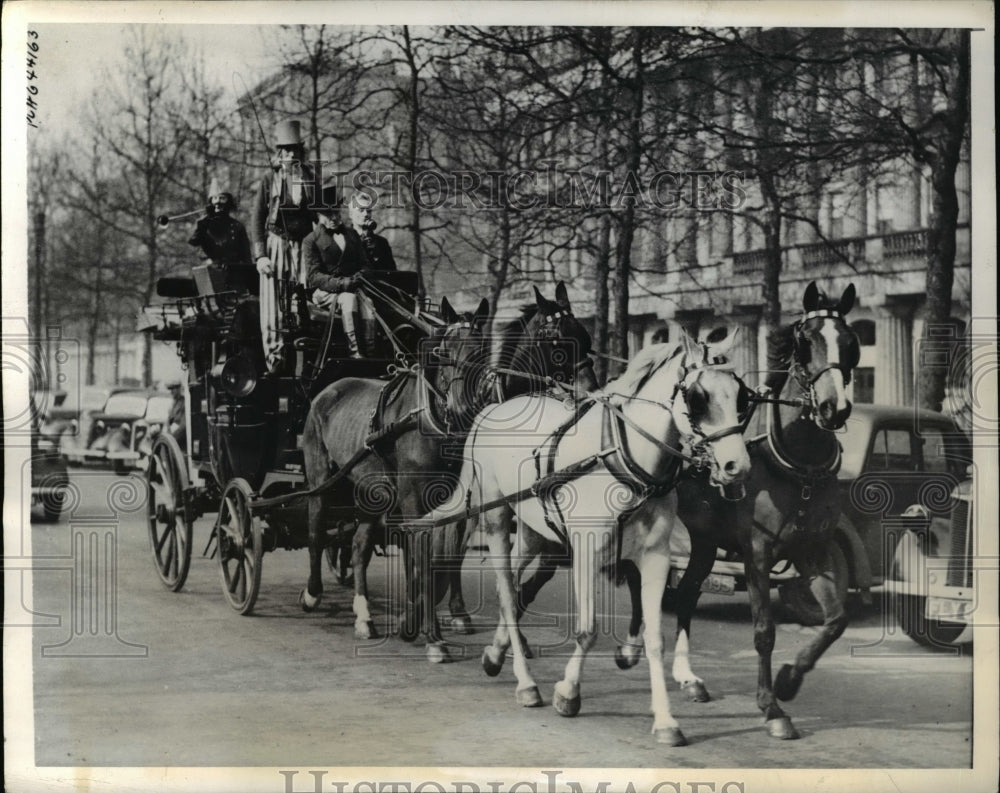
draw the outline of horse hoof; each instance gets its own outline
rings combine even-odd
[[[533,686],[525,689],[520,689],[516,691],[516,701],[521,707],[528,708],[542,707],[543,701],[537,686]]]
[[[471,620],[468,616],[455,616],[457,617],[452,617],[450,625],[452,631],[456,633],[468,635],[473,633],[473,630]]]
[[[354,634],[356,639],[361,640],[366,640],[378,638],[378,633],[373,622],[369,621],[356,624]]]
[[[581,697],[578,695],[574,697],[570,698],[565,697],[559,693],[557,688],[553,695],[553,705],[558,714],[565,717],[574,717],[579,713],[581,705]]]
[[[684,682],[680,684],[681,691],[686,695],[689,701],[696,702],[707,702],[712,699],[702,681],[698,680]]]
[[[615,662],[619,669],[626,670],[634,667],[638,662],[640,656],[638,653],[634,654],[627,653],[621,645],[615,648]]]
[[[447,663],[451,661],[451,658],[446,647],[441,644],[428,644],[426,648],[426,656],[429,663],[436,664]]]
[[[670,746],[683,746],[687,745],[687,741],[681,730],[677,727],[667,727],[658,729],[654,728],[653,733],[658,743]]]
[[[300,591],[299,602],[304,612],[313,612],[320,604],[321,600],[321,596],[314,597],[310,595],[306,589]]]
[[[799,735],[788,716],[777,717],[766,722],[767,733],[772,737],[783,740],[791,740],[798,739]]]
[[[802,682],[803,676],[795,670],[791,664],[786,664],[781,667],[776,677],[773,689],[776,697],[782,701],[788,701],[794,698],[798,692]]]
[[[484,649],[482,657],[482,666],[484,671],[488,676],[493,677],[497,676],[502,669],[506,653],[500,652],[498,660],[494,658],[493,648],[489,646]]]

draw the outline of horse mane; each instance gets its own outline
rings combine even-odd
[[[497,356],[502,365],[509,366],[514,360],[521,341],[522,336],[527,325],[537,314],[540,308],[535,304],[526,304],[520,308],[521,315],[503,324],[498,334],[500,341]]]
[[[658,370],[668,361],[682,353],[683,345],[666,343],[648,345],[640,350],[632,359],[623,373],[617,378],[607,384],[603,391],[607,395],[615,394],[633,398],[648,380],[652,374]]]
[[[765,385],[775,393],[779,393],[787,380],[789,367],[791,366],[794,349],[794,340],[795,324],[793,323],[774,330],[768,335],[767,346],[767,370],[765,378]]]

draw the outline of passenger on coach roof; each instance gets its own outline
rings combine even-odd
[[[313,290],[312,299],[317,306],[340,311],[345,332],[348,340],[351,357],[362,358],[354,319],[357,308],[356,288],[363,271],[375,269],[366,244],[356,229],[342,224],[339,202],[335,186],[324,188],[322,195],[322,207],[318,211],[318,226],[303,240],[303,253],[307,274],[307,286]],[[391,262],[391,267],[382,267],[377,269],[395,269],[395,263]],[[391,249],[387,253],[391,261]]]
[[[190,245],[200,248],[204,257],[212,264],[221,268],[224,272],[226,289],[257,294],[259,286],[251,255],[250,242],[244,225],[230,215],[235,208],[235,200],[231,192],[220,187],[218,179],[213,178],[210,187],[206,215],[197,222],[194,234],[189,240]]]
[[[281,368],[281,319],[279,315],[279,287],[282,281],[305,284],[306,272],[301,251],[301,243],[311,232],[315,214],[310,207],[315,205],[315,177],[311,168],[303,161],[305,153],[298,120],[284,120],[277,125],[275,142],[276,152],[271,171],[259,183],[253,209],[250,233],[253,255],[260,281],[260,306],[261,326],[265,357],[270,372]]]
[[[359,234],[366,247],[372,269],[380,271],[395,271],[397,268],[389,242],[384,236],[374,233],[379,224],[373,219],[374,199],[362,191],[354,191],[349,203],[349,216],[353,227]]]

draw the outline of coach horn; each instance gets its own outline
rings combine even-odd
[[[164,227],[168,226],[170,222],[194,216],[202,213],[203,209],[199,209],[183,213],[169,216],[164,214],[157,217],[157,222],[159,226]]]

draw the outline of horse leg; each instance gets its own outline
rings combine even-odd
[[[830,546],[836,541],[831,539],[824,549],[822,561],[818,564],[814,556],[807,551],[796,555],[793,561],[797,570],[809,578],[811,591],[822,608],[824,620],[819,632],[808,645],[797,654],[794,664],[785,664],[779,671],[775,681],[775,695],[782,701],[792,700],[797,693],[806,672],[810,671],[829,646],[842,635],[847,625],[847,617],[834,580],[835,568],[830,553]]]
[[[467,522],[463,520],[457,523],[447,526],[442,534],[443,546],[443,555],[445,559],[446,569],[442,576],[440,592],[449,591],[449,611],[451,619],[451,629],[456,633],[469,634],[473,632],[471,618],[466,609],[462,590],[461,569],[465,551],[464,542],[467,529]]]
[[[322,560],[325,542],[325,532],[322,524],[323,502],[322,496],[311,496],[308,500],[307,511],[308,533],[308,545],[310,561],[310,571],[306,588],[300,592],[299,601],[304,611],[312,613],[320,604],[323,592],[322,581]]]
[[[560,544],[550,542],[540,535],[527,530],[522,547],[522,554],[515,577],[515,582],[520,582],[517,588],[517,610],[518,624],[545,584],[554,577],[558,564],[558,560],[565,552]],[[536,557],[539,561],[536,569],[528,579],[522,581],[524,571]],[[526,657],[532,658],[533,654],[527,641],[519,628],[519,634],[525,649]]]
[[[498,674],[508,645],[513,647],[513,669],[518,682],[515,700],[524,707],[541,707],[542,701],[537,685],[531,676],[525,659],[524,646],[518,631],[513,578],[510,555],[511,548],[510,527],[511,514],[508,508],[502,508],[500,515],[492,515],[484,521],[491,558],[496,569],[501,618],[492,646],[485,648],[483,656],[483,665],[488,674]]]
[[[377,638],[377,633],[370,614],[367,595],[367,570],[374,548],[374,525],[371,518],[365,518],[359,522],[352,544],[352,565],[354,569],[354,590],[353,609],[355,616],[355,638],[363,640]]]
[[[789,718],[778,705],[773,691],[771,659],[775,641],[775,627],[770,600],[770,572],[772,565],[770,545],[755,538],[752,553],[747,555],[745,565],[748,593],[752,611],[755,649],[758,654],[758,670],[757,703],[764,715],[767,732],[773,737],[785,740],[799,738],[798,734]]]
[[[563,679],[555,684],[553,706],[560,715],[570,717],[577,715],[581,707],[580,684],[583,666],[586,656],[596,640],[596,613],[595,580],[596,576],[595,555],[589,548],[590,533],[570,530],[573,553],[572,575],[575,598],[577,606],[576,644],[574,652],[566,666]]]
[[[432,529],[416,529],[410,534],[411,546],[410,573],[412,577],[411,594],[411,601],[420,616],[424,632],[427,660],[431,663],[443,663],[451,660],[444,640],[442,636],[436,610],[438,585],[438,576],[432,568],[434,560],[441,557],[441,548],[443,533]]]
[[[716,555],[716,545],[696,535],[692,537],[691,553],[688,565],[677,589],[676,596],[676,611],[677,627],[675,639],[675,651],[672,671],[673,677],[690,701],[699,702],[708,702],[711,698],[702,679],[691,670],[689,658],[689,648],[692,618],[701,593],[701,586],[713,567]]]
[[[655,549],[647,548],[639,559],[639,573],[641,577],[641,598],[643,613],[645,617],[643,635],[649,667],[651,692],[651,706],[654,716],[652,731],[658,742],[673,746],[686,746],[686,740],[670,710],[663,657],[662,614],[660,605],[670,566],[669,545],[665,543]]]
[[[641,578],[638,568],[632,560],[624,559],[619,563],[618,572],[619,579],[623,579],[628,588],[631,606],[631,614],[627,637],[624,644],[616,647],[615,654],[616,665],[621,669],[625,670],[634,667],[638,662],[642,654],[643,645],[642,638],[640,634],[643,622],[643,615],[641,597]]]

